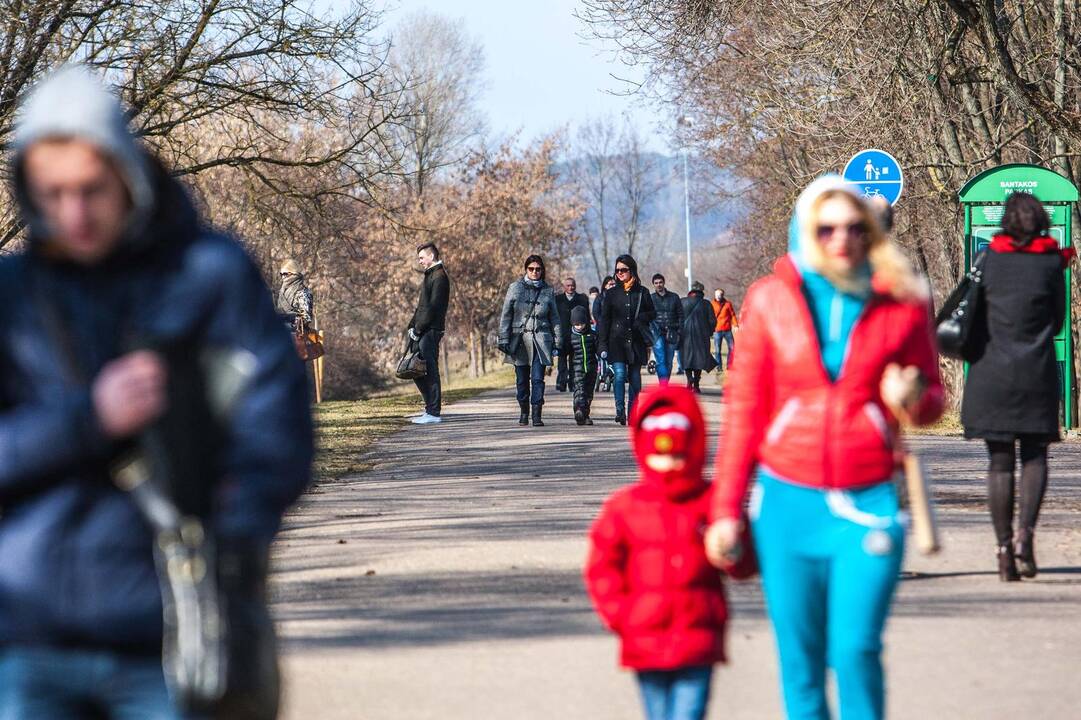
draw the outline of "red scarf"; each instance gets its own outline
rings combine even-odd
[[[989,246],[992,251],[999,253],[1026,253],[1039,254],[1058,253],[1061,257],[1064,270],[1077,254],[1074,248],[1060,248],[1056,240],[1047,236],[1035,237],[1029,244],[1021,246],[1016,245],[1012,236],[1003,234],[993,236]]]

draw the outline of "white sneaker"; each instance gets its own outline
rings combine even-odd
[[[414,424],[434,424],[441,423],[442,419],[441,416],[435,416],[425,413],[417,417],[413,418],[411,422]]]
[[[410,419],[417,418],[427,414],[422,410],[421,412],[413,412],[404,416],[405,418]]]

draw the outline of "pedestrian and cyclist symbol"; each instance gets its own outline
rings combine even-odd
[[[856,154],[849,160],[843,172],[844,180],[857,187],[864,197],[871,198],[881,196],[892,204],[896,203],[903,189],[903,173],[897,160],[891,154],[875,149],[867,149]]]

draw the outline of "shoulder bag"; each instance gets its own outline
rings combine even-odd
[[[421,354],[418,341],[413,341],[409,336],[407,331],[403,353],[397,365],[395,374],[400,379],[418,379],[427,376],[427,362]]]
[[[941,353],[951,358],[968,360],[973,357],[976,349],[973,343],[975,319],[983,303],[982,288],[982,274],[988,250],[983,250],[978,254],[970,271],[951,293],[936,317],[936,338]]]

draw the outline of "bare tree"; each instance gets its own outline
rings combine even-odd
[[[484,133],[485,121],[477,106],[483,89],[484,54],[482,45],[468,34],[462,21],[427,12],[419,12],[403,20],[396,28],[389,60],[394,76],[405,89],[404,96],[408,114],[394,131],[403,152],[402,171],[414,196],[420,199],[435,173],[464,161],[471,149],[471,143]]]
[[[354,0],[340,15],[319,17],[298,0],[173,0],[167,3],[146,3],[139,0],[10,0],[0,4],[0,142],[8,141],[17,104],[41,74],[65,62],[83,62],[102,71],[131,109],[134,127],[160,150],[178,174],[197,174],[217,166],[238,167],[262,179],[266,167],[311,167],[335,163],[343,172],[337,190],[357,196],[372,189],[371,179],[383,171],[394,150],[381,131],[397,117],[400,94],[383,73],[386,45],[375,37],[380,15],[370,0]],[[323,127],[340,142],[330,145],[295,146],[290,128],[307,123]],[[20,231],[8,205],[0,237],[0,247]],[[218,144],[209,148],[197,142],[198,129],[214,126]]]
[[[576,187],[586,207],[580,231],[583,243],[581,251],[591,263],[597,278],[601,277],[613,266],[615,257],[623,253],[634,254],[640,247],[645,220],[645,210],[665,184],[658,171],[657,159],[644,148],[641,138],[628,120],[620,129],[610,117],[590,121],[579,129],[576,142],[566,163],[571,181]]]

